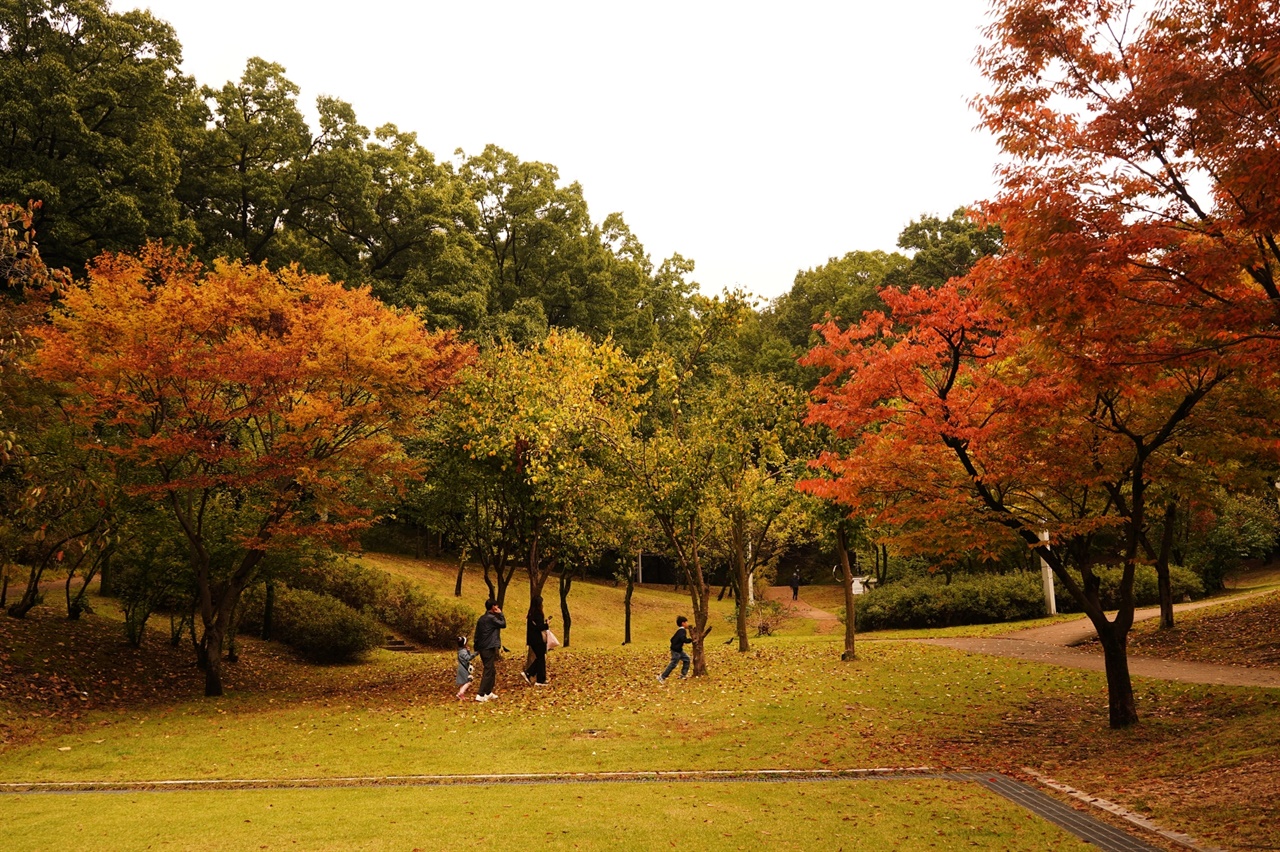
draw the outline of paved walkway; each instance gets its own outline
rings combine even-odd
[[[1105,664],[1100,644],[1076,647],[1096,636],[1092,623],[1086,618],[1018,631],[994,637],[910,640],[976,653],[1030,660],[1055,665],[1104,672]],[[1180,661],[1130,654],[1128,658],[1131,675],[1182,682],[1218,685],[1259,687],[1280,689],[1280,670]],[[1174,605],[1175,614],[1223,603],[1225,599]],[[1135,610],[1135,622],[1159,617],[1158,606]],[[1256,592],[1231,597],[1236,600],[1259,596],[1270,592]]]

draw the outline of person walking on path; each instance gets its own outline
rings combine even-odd
[[[458,636],[457,640],[459,648],[457,655],[457,669],[456,682],[458,686],[457,699],[463,701],[473,679],[472,667],[474,659],[479,655],[468,647],[468,639],[464,636]]]
[[[792,601],[798,601],[798,594],[801,583],[801,577],[798,570],[793,573],[790,582],[790,587],[792,591]]]
[[[689,620],[683,616],[679,616],[676,620],[677,629],[671,638],[670,643],[671,659],[669,664],[657,680],[664,683],[679,663],[683,666],[679,678],[683,679],[687,677],[691,664],[691,657],[684,649],[684,645],[693,643],[687,625]]]
[[[482,702],[496,698],[497,694],[493,691],[496,681],[496,665],[502,645],[501,630],[507,626],[505,617],[496,601],[488,599],[485,605],[486,611],[479,619],[476,626],[473,647],[479,653],[484,669],[476,700]]]
[[[532,655],[532,660],[520,673],[525,682],[543,686],[547,686],[546,657],[548,651],[545,631],[549,630],[549,619],[544,615],[543,598],[535,595],[531,599],[527,616],[526,633],[526,643]]]

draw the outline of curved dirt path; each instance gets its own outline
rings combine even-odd
[[[819,634],[825,634],[833,632],[840,627],[840,621],[836,614],[815,608],[804,600],[803,596],[796,600],[792,600],[790,586],[772,586],[764,588],[764,599],[781,601],[785,605],[791,608],[792,615],[796,617],[810,619],[816,622],[815,632]]]
[[[863,640],[868,641],[907,641],[953,648],[962,651],[1033,661],[1047,664],[1103,672],[1106,668],[1100,646],[1076,647],[1096,637],[1091,621],[1084,617],[1077,619],[1047,626],[1014,631],[993,637],[928,638],[901,640]],[[1280,689],[1280,670],[1180,661],[1130,654],[1128,658],[1131,675],[1190,683],[1271,688]],[[793,607],[795,616],[816,620],[818,633],[830,633],[840,625],[836,614],[814,608],[802,599],[791,602],[789,586],[769,587],[765,593],[766,599],[783,601]],[[1213,606],[1232,600],[1241,600],[1274,593],[1271,589],[1175,605],[1175,614]],[[1134,622],[1159,618],[1159,607],[1146,607],[1135,610]]]
[[[908,640],[976,653],[1030,660],[1049,664],[1095,671],[1106,671],[1101,646],[1076,647],[1096,636],[1091,623],[1086,617],[1076,620],[989,637]],[[1131,654],[1127,657],[1131,675],[1190,683],[1271,688],[1280,689],[1280,670],[1170,660]],[[1262,591],[1174,606],[1175,613],[1213,606],[1231,600],[1240,600],[1273,593]],[[1135,609],[1135,622],[1159,617],[1159,607]]]

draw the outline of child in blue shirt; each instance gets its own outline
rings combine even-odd
[[[693,643],[687,624],[689,619],[680,615],[676,620],[677,629],[671,638],[670,643],[671,659],[669,664],[657,680],[663,683],[674,670],[678,664],[682,664],[681,679],[686,678],[690,669],[691,661],[690,655],[684,651],[684,645]]]

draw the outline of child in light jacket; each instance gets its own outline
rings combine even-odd
[[[457,667],[456,682],[459,687],[457,694],[458,701],[464,699],[473,679],[473,660],[480,655],[468,648],[468,639],[464,636],[458,636],[457,640],[459,648],[457,655]]]

